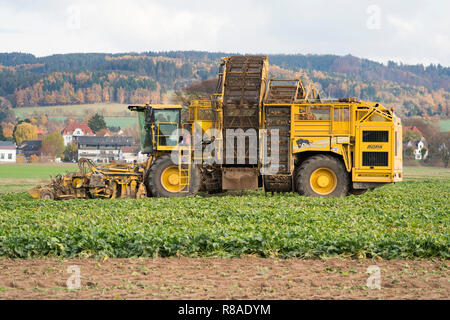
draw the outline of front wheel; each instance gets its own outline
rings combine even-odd
[[[150,193],[155,197],[181,197],[195,194],[198,192],[200,185],[200,175],[199,170],[195,165],[191,165],[191,169],[189,174],[183,171],[180,172],[178,165],[173,163],[170,157],[167,155],[157,158],[151,166],[147,179],[147,183]]]
[[[55,198],[55,196],[53,192],[49,189],[43,189],[40,194],[40,198],[46,200],[54,200]]]
[[[299,195],[322,197],[341,197],[347,195],[349,186],[349,176],[342,162],[332,156],[324,155],[316,155],[305,160],[300,166],[297,172],[296,181],[296,187]]]

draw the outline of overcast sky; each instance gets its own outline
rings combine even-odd
[[[333,1],[311,0],[306,1],[282,0],[224,0],[220,1],[174,0],[155,1],[151,0],[73,0],[69,1],[59,0],[40,1],[36,0],[0,0],[0,52],[27,52],[40,56],[58,53],[87,52],[130,52],[182,50],[199,50],[250,53],[350,54],[383,62],[391,60],[407,63],[438,63],[450,67],[450,1],[443,0],[373,1],[337,0]]]

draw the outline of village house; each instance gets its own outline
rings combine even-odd
[[[428,155],[427,144],[426,140],[423,134],[417,127],[413,126],[406,126],[403,128],[404,132],[409,131],[413,131],[419,134],[420,135],[420,139],[412,140],[408,141],[405,147],[409,147],[413,148],[414,159],[417,160],[424,160],[426,159]]]
[[[62,130],[62,135],[64,139],[64,145],[66,146],[73,141],[82,136],[94,136],[94,133],[85,122],[81,122],[73,121]]]
[[[80,136],[77,138],[78,146],[78,159],[83,158],[87,158],[95,162],[104,163],[108,163],[112,161],[124,161],[122,148],[126,147],[134,146],[134,141],[133,137],[119,136],[108,136],[104,137],[90,136]]]
[[[41,155],[42,140],[24,140],[17,149],[17,154],[21,154],[22,155],[27,159],[33,155],[40,157]]]
[[[425,141],[423,140],[412,140],[408,142],[407,147],[412,147],[414,150],[414,159],[417,160],[422,160],[426,159],[428,155],[428,151],[426,148]],[[425,147],[425,151],[422,152],[422,151]]]
[[[0,162],[16,162],[16,147],[15,143],[8,141],[0,141]]]
[[[133,163],[134,161],[138,162],[142,162],[144,161],[142,156],[145,156],[140,153],[140,146],[138,145],[135,145],[131,146],[126,146],[122,147],[122,156],[123,160],[129,163]]]

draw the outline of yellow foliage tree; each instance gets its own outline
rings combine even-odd
[[[14,136],[14,137],[16,141],[17,145],[20,145],[23,141],[37,139],[37,134],[36,127],[30,123],[24,122],[17,126]]]
[[[42,153],[53,158],[54,158],[61,155],[64,150],[64,140],[61,134],[57,133],[50,133],[52,134],[47,135],[42,142]]]
[[[33,156],[32,154],[29,158],[29,162],[34,163],[38,162],[40,159],[38,156],[33,154]]]
[[[9,122],[5,124],[2,124],[3,128],[3,135],[8,138],[11,138],[13,136],[14,124],[10,122]]]

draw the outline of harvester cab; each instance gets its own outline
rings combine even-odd
[[[157,151],[172,151],[179,144],[179,131],[181,127],[181,105],[152,105],[147,104],[143,105],[129,105],[128,110],[138,112],[139,125],[140,129],[141,153],[150,155]]]
[[[198,192],[200,184],[200,173],[197,167],[191,164],[190,141],[190,137],[182,134],[183,126],[181,120],[182,105],[172,105],[146,104],[144,105],[129,105],[128,110],[138,112],[139,125],[140,131],[141,153],[148,155],[147,163],[143,164],[145,168],[144,181],[148,195],[159,197],[182,196]]]

